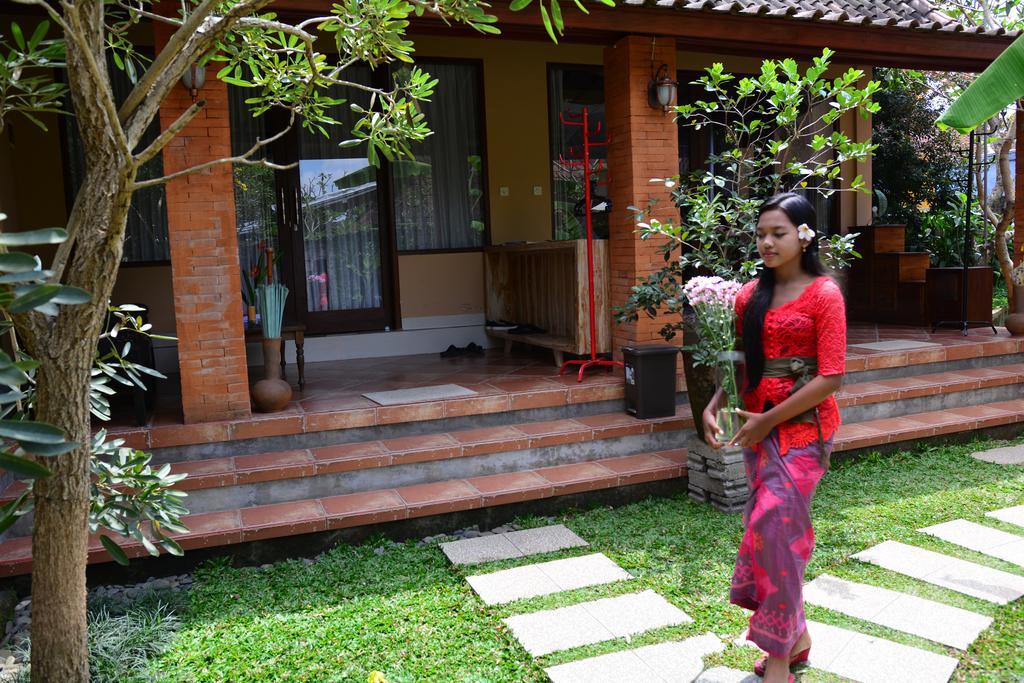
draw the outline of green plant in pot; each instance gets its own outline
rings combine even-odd
[[[264,367],[264,377],[253,386],[252,397],[258,409],[264,412],[273,412],[283,409],[292,397],[292,388],[281,376],[281,356],[283,349],[281,334],[284,308],[289,289],[285,286],[277,283],[261,285],[257,288],[257,297],[262,327],[262,344]]]
[[[688,344],[697,339],[694,318],[681,287],[697,274],[742,282],[755,277],[762,264],[756,256],[755,231],[761,203],[778,192],[795,190],[826,198],[841,190],[867,191],[860,175],[846,183],[840,174],[843,163],[868,160],[875,148],[870,142],[856,142],[835,127],[842,116],[850,112],[866,115],[879,109],[870,99],[880,85],[874,81],[865,82],[863,72],[852,68],[832,79],[826,77],[833,51],[827,49],[803,70],[794,59],[765,60],[757,76],[738,77],[725,72],[721,63],[712,64],[694,84],[703,87],[703,99],[676,107],[677,119],[686,129],[715,131],[717,152],[708,156],[704,166],[682,175],[651,179],[671,188],[681,221],[653,218],[653,203],[644,208],[632,207],[641,239],[657,239],[666,265],[634,286],[625,304],[615,309],[617,322],[633,322],[642,315],[670,314],[670,320],[659,332],[669,342],[681,333]],[[712,371],[695,369],[692,356],[684,351],[684,369],[691,408],[697,424],[716,387]],[[858,255],[853,251],[853,236],[838,235],[819,240],[830,268],[840,267]]]

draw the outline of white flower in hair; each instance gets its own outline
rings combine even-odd
[[[811,241],[815,235],[815,231],[810,228],[806,223],[802,223],[797,227],[798,237],[800,240]]]

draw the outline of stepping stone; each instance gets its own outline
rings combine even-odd
[[[595,657],[552,667],[545,670],[552,683],[620,683],[624,681],[650,681],[654,682],[673,681],[691,681],[703,671],[703,659],[707,654],[724,651],[724,645],[718,637],[712,634],[706,634],[681,641],[668,642]]]
[[[511,532],[505,535],[513,545],[520,550],[523,556],[552,552],[568,548],[588,546],[589,544],[573,532],[563,525],[552,525],[548,526]]]
[[[537,657],[554,652],[635,634],[661,627],[692,622],[691,618],[653,591],[648,591],[581,603],[567,607],[510,617],[503,620],[516,638],[531,655]]]
[[[1024,527],[1024,505],[997,510],[986,513],[987,516],[1012,524],[1022,527]]]
[[[441,549],[454,565],[467,565],[514,558],[522,556],[522,552],[507,539],[507,533],[455,541],[440,544]]]
[[[1024,445],[1009,446],[997,448],[979,452],[972,453],[971,456],[976,459],[991,463],[1005,465],[1017,465],[1024,464]]]
[[[919,531],[978,552],[1024,567],[1024,537],[1019,536],[965,520],[956,520],[920,529]]]
[[[751,672],[743,671],[726,667],[716,667],[706,671],[695,680],[695,683],[759,683],[763,680]]]
[[[955,658],[915,648],[884,639],[808,620],[807,625],[813,643],[808,666],[864,683],[890,683],[894,681],[903,681],[917,683],[947,683],[958,663]]]
[[[439,544],[441,549],[454,565],[467,565],[528,556],[533,554],[557,551],[561,549],[590,545],[563,525],[554,525],[538,528],[461,540]]]
[[[887,541],[851,556],[855,559],[874,564],[899,573],[998,604],[1006,604],[1024,595],[1024,577],[894,541]]]
[[[827,575],[822,575],[804,586],[803,595],[806,602],[824,607],[861,619],[963,650],[967,648],[992,621],[990,617],[903,593],[873,586],[851,582]]]
[[[590,586],[632,579],[631,575],[603,554],[597,553],[589,555],[552,561],[467,577],[469,583],[486,604],[498,604]]]

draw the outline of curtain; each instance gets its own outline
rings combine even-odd
[[[379,170],[370,165],[365,155],[365,145],[340,149],[339,144],[351,137],[351,132],[359,117],[349,109],[354,104],[369,108],[369,94],[355,88],[333,87],[327,95],[347,100],[343,105],[331,107],[329,115],[340,123],[325,128],[327,134],[303,129],[299,136],[299,169],[302,231],[304,243],[308,311],[349,310],[378,308],[383,305],[382,286],[378,176]],[[356,66],[346,69],[343,77],[352,83],[370,84],[371,73],[368,67]]]
[[[166,261],[170,260],[167,217],[164,185],[137,190],[133,195],[129,208],[122,263],[140,263]],[[66,103],[72,116],[68,120],[65,130],[71,197],[75,195],[84,180],[85,168],[84,154],[71,100],[67,98]],[[107,66],[112,86],[115,102],[119,104],[126,99],[134,85],[125,73],[109,57]],[[163,173],[162,154],[158,154],[139,169],[137,179],[143,180],[161,177]],[[136,152],[143,149],[153,142],[160,133],[159,121],[156,117],[143,134]]]
[[[596,141],[605,139],[603,70],[599,67],[575,66],[551,66],[549,72],[549,136],[551,147],[554,239],[580,239],[585,237],[586,232],[583,202],[584,198],[583,173],[581,168],[568,166],[561,161],[582,160],[583,133],[581,127],[563,125],[559,114],[579,116],[585,106],[588,110],[591,137]],[[605,187],[596,183],[599,161],[607,158],[607,148],[602,146],[591,148],[592,186],[592,207],[599,208],[607,192]],[[591,219],[594,236],[598,238],[608,238],[608,215],[606,203],[604,209],[592,211]]]
[[[393,185],[395,226],[399,251],[471,248],[483,246],[485,233],[483,197],[484,142],[481,128],[482,106],[479,87],[480,69],[478,64],[432,62],[420,59],[420,65],[439,81],[429,102],[422,103],[422,109],[432,133],[426,140],[413,146],[414,159],[396,160],[391,166]]]

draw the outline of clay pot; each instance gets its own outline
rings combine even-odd
[[[1024,336],[1024,287],[1019,286],[1015,286],[1012,304],[1013,312],[1007,315],[1005,321],[1005,326],[1012,336]]]
[[[292,387],[281,378],[281,357],[282,339],[278,338],[262,339],[264,366],[264,379],[257,382],[252,389],[252,399],[258,409],[262,412],[273,412],[281,410],[287,406],[292,397]]]

